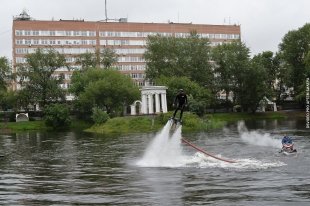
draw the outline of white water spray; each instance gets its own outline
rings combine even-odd
[[[171,138],[169,134],[171,126],[171,122],[169,120],[164,127],[155,137],[148,147],[142,159],[137,162],[137,165],[147,167],[178,167],[183,165],[183,160],[184,158],[182,154],[181,142],[182,134],[181,136],[182,127],[181,125],[177,127],[176,131],[173,134]]]
[[[257,131],[248,131],[243,121],[239,121],[241,122],[238,122],[238,131],[240,136],[243,141],[247,143],[252,145],[263,146],[271,147],[276,148],[281,148],[281,142],[279,139],[275,139],[271,137],[269,133],[263,133],[265,134],[260,133]]]
[[[181,136],[182,128],[181,124],[170,137],[171,122],[169,120],[162,130],[157,134],[152,142],[148,146],[145,153],[141,159],[137,161],[136,165],[142,167],[186,167],[209,168],[243,169],[266,169],[266,168],[283,166],[285,163],[279,162],[262,161],[253,159],[236,159],[237,163],[229,163],[221,161],[215,159],[205,155],[199,152],[194,153],[192,156],[187,156],[182,153],[182,147],[181,143],[182,135]],[[238,125],[238,130],[242,139],[248,143],[256,145],[278,147],[279,143],[279,140],[272,139],[269,134],[261,134],[255,131],[249,132],[245,126],[243,122]]]

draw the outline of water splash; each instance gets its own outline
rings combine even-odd
[[[276,148],[281,148],[281,141],[272,137],[271,137],[269,133],[261,133],[257,131],[248,131],[243,121],[239,121],[241,122],[238,122],[238,131],[240,136],[243,141],[249,144],[259,146],[264,146]]]
[[[151,167],[178,167],[183,166],[184,158],[182,154],[181,142],[182,134],[181,136],[182,127],[181,125],[177,127],[175,131],[170,138],[170,134],[171,123],[172,122],[168,121],[162,130],[156,135],[154,139],[147,148],[145,153],[141,160],[140,159],[137,163],[138,166]]]
[[[169,120],[162,130],[155,136],[154,140],[150,143],[145,152],[142,158],[136,162],[136,165],[142,167],[185,167],[208,168],[240,169],[242,170],[255,169],[266,169],[272,167],[279,167],[285,165],[284,163],[276,161],[261,160],[251,159],[235,159],[238,163],[229,163],[221,161],[205,155],[199,152],[195,152],[192,156],[184,155],[182,149],[181,141],[182,137],[181,133],[182,131],[182,126],[179,126],[174,133],[170,135],[171,124]],[[268,135],[259,134],[257,131],[249,132],[243,123],[238,124],[238,130],[241,138],[250,143],[255,144],[259,140],[265,143],[259,143],[263,146],[274,146],[278,145],[278,139],[277,141],[273,139]],[[222,156],[217,154],[218,157]]]
[[[280,167],[286,165],[286,164],[280,161],[261,160],[253,159],[236,159],[237,163],[229,163],[221,161],[219,161],[204,155],[198,152],[188,159],[188,165],[191,165],[192,167],[203,168],[220,168],[229,169],[246,170],[250,170],[255,169],[253,170],[262,169],[266,169],[276,167]]]

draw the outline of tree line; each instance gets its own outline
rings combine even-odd
[[[145,56],[147,63],[146,77],[157,83],[168,85],[173,93],[168,93],[168,98],[172,99],[177,87],[185,89],[189,93],[191,98],[189,109],[199,114],[204,114],[206,108],[225,108],[230,111],[234,106],[239,106],[242,111],[250,111],[255,112],[260,102],[264,97],[281,104],[288,96],[292,98],[302,106],[305,102],[305,86],[306,78],[309,77],[310,55],[309,49],[310,43],[310,24],[305,24],[304,26],[296,30],[289,31],[283,38],[279,46],[279,51],[275,53],[269,51],[265,51],[251,57],[250,49],[241,41],[234,41],[211,47],[208,39],[200,37],[197,33],[193,32],[186,38],[165,37],[159,36],[152,36],[148,38],[147,49]],[[218,97],[220,93],[225,94],[226,98],[222,100]],[[194,90],[192,84],[198,85]]]
[[[289,95],[302,105],[305,101],[305,91],[306,77],[309,77],[310,63],[310,24],[306,24],[297,30],[289,31],[283,38],[279,46],[279,51],[275,53],[267,51],[251,56],[249,48],[242,41],[234,41],[211,47],[209,40],[201,37],[193,31],[188,37],[183,38],[156,36],[148,36],[144,57],[147,63],[146,72],[146,78],[158,85],[168,85],[167,99],[169,108],[172,104],[174,96],[179,88],[183,88],[189,95],[189,110],[203,116],[211,108],[226,108],[229,112],[236,104],[244,111],[255,111],[260,101],[265,97],[278,102],[282,101]],[[104,111],[111,116],[120,115],[124,107],[139,98],[139,88],[135,86],[130,78],[119,73],[113,66],[117,60],[117,56],[113,50],[109,49],[79,55],[76,63],[81,65],[81,69],[74,71],[71,80],[71,87],[67,90],[60,89],[60,85],[64,80],[63,74],[55,75],[55,71],[59,68],[71,69],[67,63],[64,55],[52,50],[46,50],[38,49],[35,53],[26,55],[26,63],[16,65],[17,72],[12,75],[9,60],[5,57],[0,57],[0,110],[15,109],[21,109],[30,110],[29,105],[40,104],[42,109],[51,104],[66,102],[65,95],[69,93],[74,94],[75,99],[70,107],[85,118],[85,114],[99,114]],[[14,92],[6,88],[13,78],[22,87]],[[222,100],[218,97],[221,93],[226,94],[226,98]]]
[[[101,123],[107,120],[111,116],[118,116],[122,114],[123,107],[130,104],[135,100],[139,98],[139,88],[135,85],[130,77],[121,74],[112,66],[117,60],[117,56],[113,50],[107,49],[93,53],[86,53],[78,56],[77,64],[81,65],[81,69],[73,71],[71,79],[70,88],[66,89],[61,88],[65,78],[64,73],[59,72],[59,68],[70,71],[72,68],[67,63],[64,55],[52,49],[45,50],[41,49],[37,49],[35,53],[25,55],[26,63],[16,65],[16,73],[10,73],[10,65],[8,59],[4,57],[0,58],[1,67],[0,96],[0,110],[24,110],[28,111],[32,109],[33,105],[39,104],[41,109],[44,113],[46,121],[51,126],[57,127],[68,124],[69,112],[67,111],[72,111],[81,118],[88,120],[92,120],[97,123]],[[7,89],[13,79],[18,85],[19,89],[14,91]],[[66,95],[73,94],[75,98],[73,101],[66,101]]]

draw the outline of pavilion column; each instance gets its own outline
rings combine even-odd
[[[132,105],[131,106],[131,115],[136,115],[136,105],[134,104]]]
[[[160,100],[159,95],[157,92],[155,95],[155,99],[156,113],[160,113]]]
[[[162,109],[163,113],[167,113],[167,104],[166,97],[166,93],[162,93],[161,95]]]
[[[149,105],[148,112],[149,114],[153,114],[154,113],[153,102],[153,96],[154,95],[150,94],[148,96],[148,107]]]
[[[276,103],[273,103],[274,109],[274,111],[277,111],[277,108]]]
[[[147,110],[147,98],[146,94],[142,94],[142,112],[143,114],[147,114],[148,113]]]

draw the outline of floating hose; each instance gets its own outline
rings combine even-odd
[[[216,159],[219,160],[230,163],[236,163],[236,161],[224,159],[216,156],[207,152],[202,149],[198,147],[192,143],[183,138],[182,137],[182,142],[202,153],[206,155]]]

